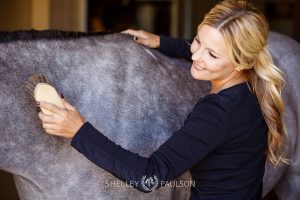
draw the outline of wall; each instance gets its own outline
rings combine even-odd
[[[48,26],[52,29],[56,29],[74,31],[85,31],[86,29],[86,15],[87,5],[86,0],[51,0],[50,7],[50,26]]]
[[[75,31],[86,31],[86,12],[87,0],[0,0],[0,31],[7,31],[25,29],[36,29],[40,30],[45,29],[57,29]]]
[[[291,37],[300,42],[300,1],[296,0],[248,0],[254,3],[266,16],[270,25],[270,29],[277,32],[285,34]],[[197,28],[198,24],[202,21],[205,15],[216,3],[220,2],[220,0],[212,0],[208,1],[202,0],[179,0],[179,9],[178,32],[178,36],[184,38],[191,38],[195,35]]]
[[[0,30],[9,30],[22,29],[26,29],[30,27],[31,23],[31,0],[1,0],[0,13]]]

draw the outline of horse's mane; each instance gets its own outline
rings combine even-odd
[[[45,30],[41,31],[35,30],[22,30],[20,31],[0,31],[0,43],[4,43],[22,40],[28,40],[49,39],[47,40],[56,39],[76,39],[76,38],[92,36],[103,35],[108,34],[113,32],[78,32],[70,31],[50,30]]]

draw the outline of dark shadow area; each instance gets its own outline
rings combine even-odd
[[[108,1],[104,0],[88,0],[88,31],[108,31],[119,32],[128,28],[135,28],[142,29],[160,34],[170,35],[171,8],[172,0],[149,1],[125,0],[112,0]]]
[[[183,0],[176,0],[177,4],[172,0],[91,0],[87,0],[88,4],[88,14],[87,18],[88,26],[88,31],[108,31],[119,32],[128,28],[142,29],[151,32],[158,34],[171,35],[171,23],[176,24],[176,30],[178,37],[183,38],[193,37],[198,25],[203,19],[206,13],[216,4],[222,0],[201,1],[197,0],[191,0],[187,1]],[[285,1],[279,0],[250,0],[265,14],[270,26],[270,30],[290,36],[299,42],[300,40],[300,1],[294,0]],[[176,5],[176,13],[177,19],[172,18],[172,6]],[[186,34],[186,31],[193,35]]]
[[[3,200],[19,200],[18,194],[15,186],[12,174],[5,172],[1,170],[0,171],[0,199]]]
[[[263,199],[266,200],[278,200],[278,198],[273,190],[271,190],[271,192]]]
[[[299,41],[300,39],[298,34],[299,32],[299,17],[297,11],[299,11],[299,7],[297,7],[297,5],[291,1],[279,1],[277,2],[267,2],[265,5],[265,14],[267,19],[268,19],[270,27],[271,30],[276,31],[289,36]]]

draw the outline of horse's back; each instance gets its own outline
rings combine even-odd
[[[24,83],[31,74],[44,74],[66,98],[72,104],[97,128],[108,137],[125,148],[144,156],[151,154],[182,124],[184,119],[198,98],[207,91],[207,84],[201,85],[193,80],[185,62],[171,59],[157,52],[138,45],[126,36],[119,34],[109,34],[109,35],[82,37],[70,39],[50,39],[18,40],[0,44],[1,54],[0,79],[2,83],[0,87],[2,100],[7,102],[0,106],[0,112],[6,114],[1,116],[1,122],[3,140],[0,145],[1,159],[0,168],[20,176],[15,177],[19,194],[22,199],[155,199],[169,199],[173,197],[174,188],[165,187],[149,194],[145,194],[129,187],[109,173],[94,165],[70,146],[70,140],[50,136],[44,133],[39,120],[32,100],[25,91]]]

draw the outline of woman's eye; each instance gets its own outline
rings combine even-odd
[[[210,52],[209,51],[210,56],[214,58],[218,58]]]
[[[194,39],[199,45],[200,43],[200,42],[198,38],[197,39],[197,35]]]

